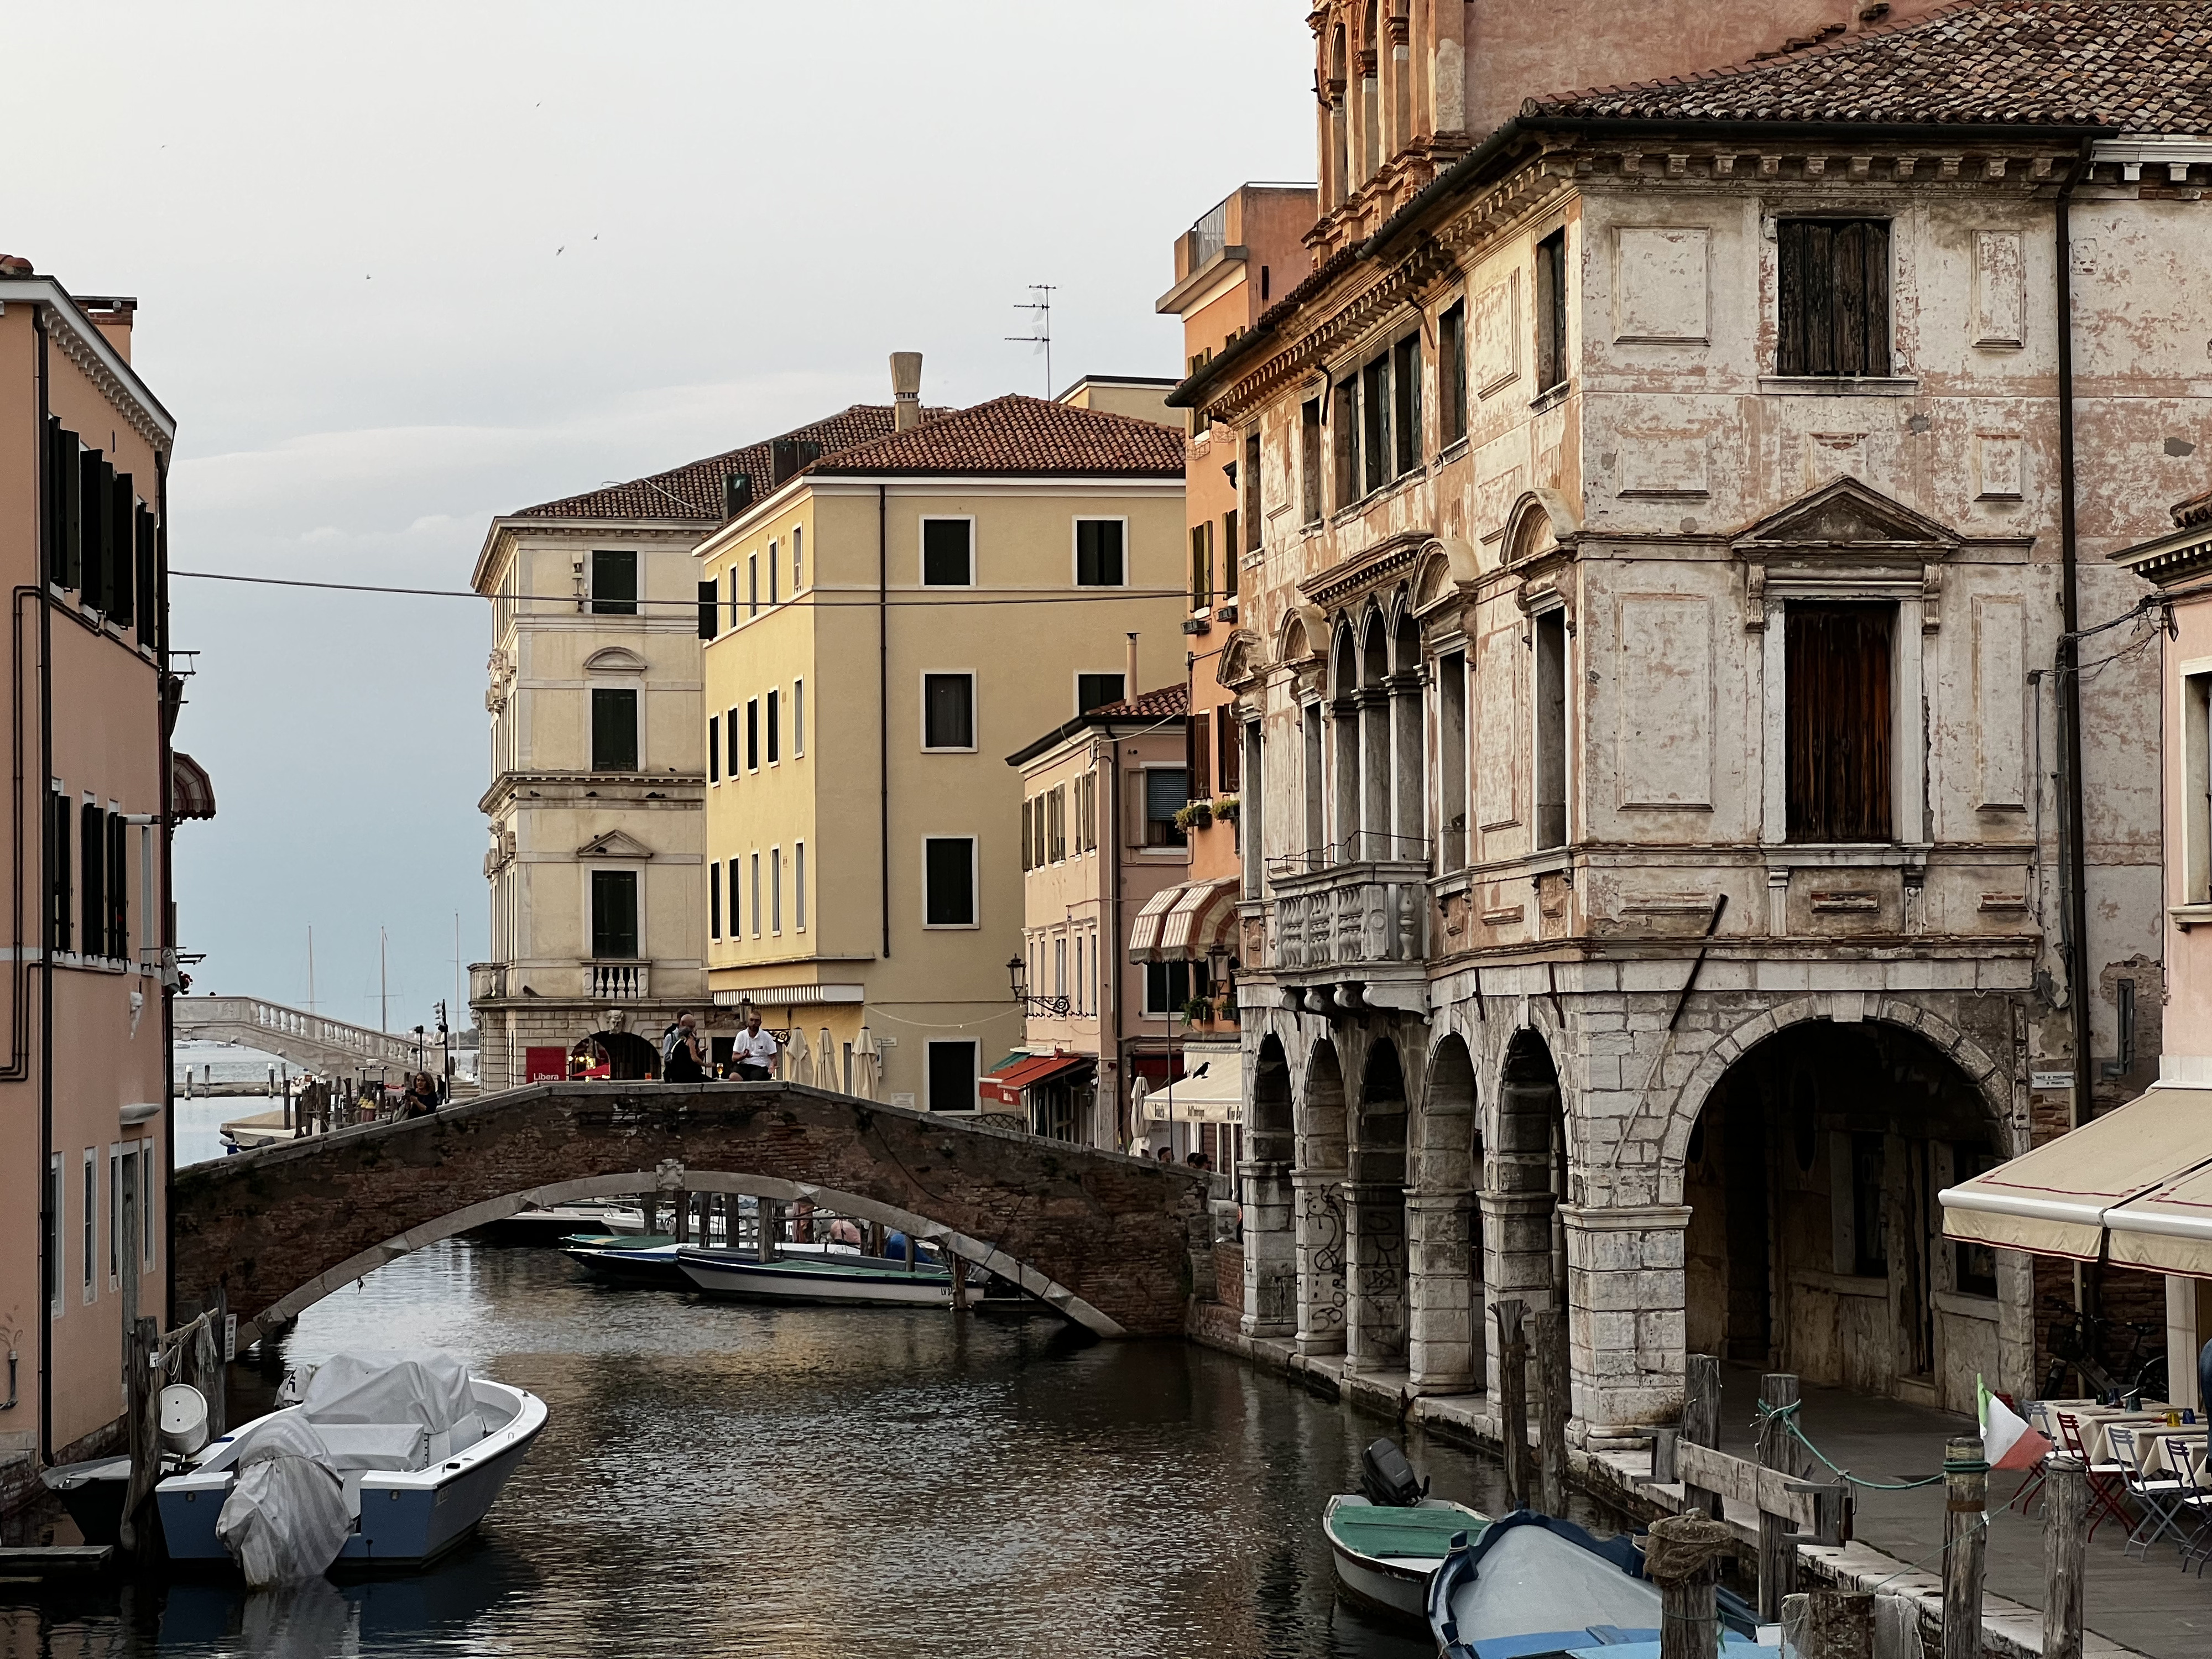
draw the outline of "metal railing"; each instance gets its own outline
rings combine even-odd
[[[1360,830],[1317,847],[1269,857],[1265,862],[1268,875],[1274,879],[1293,878],[1351,864],[1382,862],[1431,864],[1436,843],[1430,838],[1394,835],[1386,831]]]

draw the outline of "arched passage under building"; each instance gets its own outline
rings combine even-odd
[[[246,1328],[284,1319],[393,1257],[537,1205],[640,1192],[740,1192],[822,1207],[902,1229],[989,1267],[1103,1334],[1166,1334],[1182,1329],[1190,1288],[1189,1241],[1202,1231],[1206,1179],[1191,1171],[959,1119],[862,1101],[792,1084],[544,1085],[489,1097],[425,1116],[287,1142],[178,1172],[171,1185],[172,1278],[185,1316],[222,1291]]]
[[[1302,1097],[1297,1107],[1297,1156],[1292,1178],[1296,1259],[1296,1344],[1302,1353],[1341,1352],[1346,1340],[1345,1215],[1342,1194],[1348,1139],[1344,1084],[1337,1051],[1332,1042],[1316,1042],[1308,1057]]]
[[[1569,1141],[1558,1073],[1548,1046],[1536,1031],[1516,1032],[1509,1046],[1501,1076],[1495,1143],[1491,1150],[1482,1201],[1486,1278],[1492,1299],[1518,1297],[1528,1311],[1567,1307],[1568,1270],[1562,1205],[1567,1194]]]
[[[1401,1369],[1406,1361],[1408,1304],[1406,1209],[1408,1103],[1402,1063],[1395,1042],[1378,1036],[1367,1049],[1348,1161],[1346,1209],[1350,1277],[1347,1328],[1347,1363],[1354,1371],[1381,1371]]]
[[[1814,1020],[1791,1025],[1754,1046],[1723,1073],[1705,1101],[1685,1150],[1683,1200],[1692,1208],[1685,1241],[1686,1350],[1863,1392],[1963,1411],[1975,1410],[1975,1376],[2000,1377],[1999,1265],[1992,1249],[1944,1240],[1936,1193],[2007,1155],[2006,1134],[1983,1090],[1954,1060],[1917,1032],[1882,1022]]]
[[[1455,1033],[1442,1039],[1428,1060],[1425,1094],[1411,1135],[1407,1218],[1409,1285],[1407,1367],[1412,1385],[1430,1392],[1458,1392],[1480,1387],[1485,1350],[1482,1238],[1474,1194],[1483,1161],[1473,1060],[1463,1040]]]
[[[1271,1032],[1261,1042],[1253,1072],[1245,1145],[1248,1157],[1237,1172],[1243,1191],[1244,1290],[1240,1329],[1248,1336],[1285,1337],[1296,1330],[1297,1262],[1293,1220],[1296,1139],[1290,1066],[1280,1039]]]

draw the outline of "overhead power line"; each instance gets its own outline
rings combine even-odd
[[[1040,591],[964,588],[957,591],[975,598],[925,597],[908,590],[893,594],[888,601],[890,608],[951,608],[986,605],[1117,602],[1129,599],[1188,599],[1181,588],[1137,589],[1123,587],[1091,592]],[[474,591],[349,583],[172,568],[170,576],[324,590],[483,600],[501,596],[483,594]],[[826,592],[817,590],[812,593],[761,604],[763,611],[795,606],[872,608],[879,601],[865,592]],[[510,603],[564,608],[592,603],[587,595],[511,595]],[[640,609],[658,608],[695,613],[702,600],[639,599],[620,602]],[[750,606],[750,600],[715,600],[719,608],[734,611]]]

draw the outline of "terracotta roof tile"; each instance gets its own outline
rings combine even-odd
[[[2173,504],[2171,511],[2173,521],[2177,528],[2189,528],[2212,524],[2212,489]]]
[[[692,519],[719,524],[724,520],[725,477],[740,471],[750,478],[755,501],[771,493],[773,438],[713,455],[663,472],[524,508],[510,517],[655,520]],[[860,446],[892,433],[894,411],[891,405],[853,405],[836,415],[777,435],[821,445],[824,455]],[[923,411],[925,423],[943,417],[949,410],[932,407]]]
[[[1092,716],[1161,718],[1188,714],[1190,709],[1189,686],[1185,683],[1176,683],[1168,686],[1140,693],[1135,699],[1100,705],[1086,712]]]
[[[807,470],[839,475],[933,475],[1121,477],[1182,477],[1187,438],[1182,430],[1154,422],[1011,393],[823,459]]]
[[[2197,133],[2212,130],[2212,0],[1967,0],[1915,21],[1867,29],[1772,58],[1674,79],[1528,100],[1523,114],[1685,121],[1853,121],[1940,124],[2094,125],[2133,133]]]

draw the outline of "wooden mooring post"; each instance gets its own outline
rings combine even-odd
[[[1986,1503],[1989,1472],[1978,1437],[1950,1440],[1946,1443],[1946,1504],[1942,1644],[1944,1659],[1982,1659],[1982,1610],[1987,1531]]]
[[[1717,1450],[1718,1446],[1721,1404],[1720,1363],[1717,1356],[1692,1354],[1686,1357],[1684,1418],[1679,1437],[1680,1443]],[[1716,1491],[1686,1480],[1684,1513],[1698,1513],[1717,1519],[1723,1518],[1721,1495]]]
[[[1733,1536],[1725,1523],[1701,1515],[1680,1515],[1656,1520],[1650,1528],[1645,1565],[1647,1576],[1659,1586],[1662,1596],[1660,1659],[1714,1659],[1721,1646],[1716,1588],[1717,1564],[1733,1547]]]
[[[1516,1510],[1529,1507],[1534,1498],[1527,1431],[1526,1380],[1528,1349],[1523,1327],[1524,1304],[1518,1297],[1497,1301],[1493,1310],[1499,1333],[1498,1413],[1510,1506]]]
[[[1784,1598],[1796,1592],[1796,1527],[1790,1520],[1760,1505],[1759,1511],[1759,1610],[1762,1622],[1780,1620]],[[1759,1468],[1779,1471],[1786,1477],[1799,1474],[1800,1456],[1784,1416],[1770,1414],[1761,1418],[1757,1460]],[[1771,1414],[1775,1408],[1795,1406],[1800,1398],[1799,1379],[1791,1374],[1768,1374],[1762,1376],[1759,1399]]]
[[[1533,1328],[1539,1425],[1538,1474],[1542,1513],[1564,1518],[1566,1510],[1568,1466],[1566,1432],[1571,1395],[1568,1348],[1568,1324],[1565,1309],[1540,1309],[1528,1317]]]
[[[2080,1458],[2054,1455],[2046,1461],[2044,1492],[2046,1581],[2041,1650],[2042,1659],[2081,1659],[2088,1498],[2086,1468]]]

